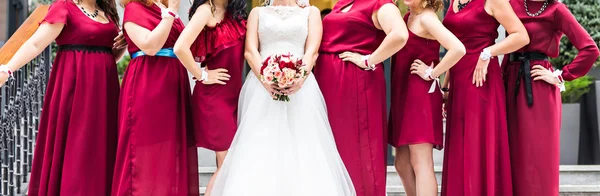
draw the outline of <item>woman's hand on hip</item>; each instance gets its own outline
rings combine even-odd
[[[560,83],[560,81],[551,71],[540,65],[534,65],[531,71],[531,76],[535,82],[536,81],[542,80],[550,84],[555,84],[553,85]]]
[[[219,68],[218,69],[208,70],[207,69],[208,76],[206,80],[202,81],[203,84],[208,85],[216,84],[225,85],[228,80],[230,79],[230,75],[226,73],[229,71],[227,69]]]
[[[351,62],[363,69],[367,69],[367,66],[364,61],[364,56],[360,54],[352,52],[344,52],[340,54],[339,53],[339,58],[346,62]]]
[[[432,61],[432,64],[429,66],[425,64],[425,63],[418,59],[415,59],[411,65],[411,69],[410,67],[411,74],[415,74],[419,76],[424,80],[426,81],[430,81],[432,76],[431,75],[427,76],[426,77],[428,68],[433,68],[434,64]]]

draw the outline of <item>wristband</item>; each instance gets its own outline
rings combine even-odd
[[[492,57],[491,51],[487,48],[483,49],[483,50],[480,55],[480,59],[484,61],[490,60]]]
[[[425,72],[425,76],[424,74],[425,78],[426,78],[430,80],[434,80],[435,78],[432,77],[433,68],[431,67],[429,67]]]
[[[202,67],[201,69],[202,75],[200,80],[198,81],[206,81],[208,78],[208,71],[207,73],[206,68]]]
[[[366,55],[362,57],[363,62],[366,67],[364,70],[368,70],[372,71],[376,69],[376,65],[374,64],[370,64],[369,60],[370,56],[371,55]]]
[[[207,72],[205,67],[200,67],[201,69],[201,74],[202,74],[200,79],[199,79],[195,77],[191,78],[195,81],[199,81],[202,82],[208,79],[208,72]],[[200,66],[200,63],[197,63],[198,66]]]
[[[166,18],[172,17],[176,19],[179,18],[179,15],[170,11],[169,10],[165,8],[161,8],[161,16],[163,19]]]
[[[559,81],[559,83],[555,85],[557,85],[557,86],[560,90],[560,92],[562,92],[566,90],[564,78],[563,80],[562,75],[562,70],[555,70],[553,73],[554,77],[556,77]]]
[[[13,72],[5,65],[0,65],[0,72],[3,72],[7,74],[8,76],[8,78],[12,78],[13,76]]]

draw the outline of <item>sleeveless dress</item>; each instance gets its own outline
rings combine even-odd
[[[366,71],[351,62],[345,62],[337,56],[342,52],[349,51],[359,53],[364,55],[373,53],[379,46],[386,36],[385,32],[377,29],[372,20],[372,14],[386,3],[394,3],[390,0],[340,0],[334,7],[332,12],[323,19],[323,37],[316,65],[314,69],[315,75],[327,104],[327,109],[332,129],[340,155],[351,177],[358,196],[382,196],[386,194],[386,178],[387,166],[386,162],[387,150],[387,125],[386,90],[383,63],[379,64],[377,69],[373,71]],[[349,11],[344,13],[341,9],[353,4]]]
[[[497,30],[499,23],[484,10],[485,0],[472,0],[464,9],[456,13],[450,8],[443,23],[465,46],[466,54],[457,64],[450,69],[450,88],[448,104],[448,112],[442,183],[442,196],[512,196],[512,190],[511,171],[509,155],[505,97],[504,86],[498,59],[494,58],[490,60],[488,68],[487,78],[482,87],[476,87],[472,82],[473,74],[481,52],[485,48],[494,44],[498,35]]]
[[[544,81],[532,81],[533,106],[529,106],[525,98],[526,92],[524,79],[518,75],[522,61],[510,61],[506,57],[503,66],[506,86],[509,142],[511,153],[511,163],[512,167],[514,196],[559,196],[559,188],[560,143],[561,113],[562,103],[559,88]],[[594,41],[582,26],[577,21],[565,5],[559,2],[549,3],[545,10],[540,15],[533,17],[528,16],[525,10],[523,1],[511,1],[512,8],[523,23],[529,33],[530,44],[516,52],[538,52],[554,58],[559,55],[559,44],[564,33],[579,51],[573,62],[562,69],[562,76],[565,80],[569,81],[585,75],[590,69],[598,57],[598,48]],[[552,66],[548,60],[531,60],[529,66],[541,65],[553,72]],[[542,7],[543,2],[527,1],[530,12],[535,13]],[[521,80],[517,96],[515,96],[517,90],[516,81]]]
[[[326,107],[318,86],[312,74],[308,76],[302,87],[297,93],[290,95],[291,102],[274,101],[254,74],[250,71],[242,88],[239,105],[239,126],[226,158],[216,179],[211,195],[220,196],[355,196],[351,180],[337,151],[327,118]],[[308,32],[308,17],[310,8],[276,6],[254,8],[259,10],[258,32],[260,45],[259,49],[262,59],[275,54],[291,53],[295,57],[301,58],[304,54],[304,48]]]
[[[186,70],[177,58],[157,56],[141,56],[132,59],[124,74],[119,106],[119,140],[113,185],[112,196],[188,196],[199,195],[198,161],[192,126],[189,79]],[[154,4],[147,6],[139,2],[130,2],[125,7],[123,23],[131,22],[147,29],[154,29],[162,19],[160,8]],[[176,18],[163,48],[172,48],[184,27],[182,21]],[[125,29],[124,35],[128,44],[128,50],[131,55],[140,50],[132,41]]]
[[[389,144],[395,147],[414,144],[428,143],[438,150],[442,149],[443,143],[443,136],[442,95],[439,88],[434,88],[435,92],[429,93],[430,89],[435,81],[425,81],[419,75],[411,74],[410,69],[413,62],[418,59],[430,66],[433,62],[436,66],[440,59],[439,55],[440,45],[438,41],[420,37],[409,30],[409,38],[404,48],[392,57],[391,94],[391,107],[389,121]],[[404,17],[404,21],[408,22],[409,12]]]
[[[201,62],[203,67],[204,66],[211,70],[221,68],[227,69],[231,79],[224,85],[215,84],[211,85],[205,85],[200,82],[196,82],[193,93],[192,100],[192,107],[194,126],[196,134],[196,140],[197,146],[216,151],[226,151],[229,147],[237,129],[237,114],[239,94],[242,87],[242,74],[244,66],[244,45],[246,29],[246,20],[238,21],[226,12],[225,18],[214,27],[208,27],[204,28],[194,43],[191,48],[197,62]]]
[[[88,17],[71,0],[58,0],[50,6],[47,14],[42,23],[61,23],[66,24],[56,39],[58,49],[53,63],[44,101],[36,143],[28,192],[29,196],[57,196],[61,195],[78,196],[104,196],[110,194],[111,181],[117,142],[117,111],[119,92],[118,75],[115,62],[115,58],[112,54],[113,39],[118,35],[117,25],[112,21],[105,24],[93,20]]]

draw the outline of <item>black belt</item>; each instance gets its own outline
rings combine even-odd
[[[535,60],[549,60],[546,54],[535,52],[528,52],[526,53],[512,53],[510,56],[510,61],[512,62],[517,61],[521,62],[517,77],[515,91],[515,100],[519,92],[520,84],[522,78],[525,86],[526,95],[526,99],[528,106],[532,106],[533,104],[532,82],[531,77],[531,72],[530,61]]]
[[[110,47],[101,46],[81,45],[59,45],[58,48],[59,51],[82,51],[98,53],[107,53],[112,54],[112,48]]]

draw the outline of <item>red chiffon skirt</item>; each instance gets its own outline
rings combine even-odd
[[[482,87],[477,87],[472,83],[473,73],[479,58],[479,53],[468,53],[450,71],[450,85],[447,126],[442,182],[442,196],[512,196],[512,190],[511,171],[509,154],[504,85],[500,67],[497,59],[492,59],[488,67],[487,79]]]
[[[122,82],[122,92],[119,105],[119,140],[112,194],[114,196],[128,196],[132,195],[143,196],[155,195],[160,196],[180,196],[199,195],[197,154],[191,122],[190,88],[187,72],[177,58],[146,56],[141,56],[131,60]]]
[[[427,143],[433,145],[433,148],[440,150],[443,148],[443,123],[442,108],[443,100],[441,92],[437,87],[433,93],[428,93],[434,81],[424,81],[420,76],[410,73],[410,62],[396,63],[392,69],[391,100],[391,105],[389,121],[389,136],[388,143],[395,147],[407,145]],[[429,64],[431,62],[424,61]]]
[[[531,107],[527,105],[525,97],[525,89],[524,82],[521,81],[517,98],[515,94],[517,77],[521,62],[511,62],[504,66],[507,98],[508,129],[512,171],[514,196],[559,196],[560,135],[561,111],[561,99],[559,90],[555,85],[549,84],[544,81],[532,81],[533,103]],[[540,65],[552,70],[551,64],[547,61],[531,61],[531,66]]]
[[[374,71],[365,71],[351,63],[344,62],[335,54],[321,53],[317,61],[314,73],[324,97],[327,107],[329,120],[339,153],[351,178],[358,196],[384,196],[386,192],[386,152],[387,148],[386,109],[385,85],[384,70],[382,64]]]
[[[119,94],[118,74],[112,53],[89,52],[83,51],[59,51],[53,64],[44,102],[36,144],[28,193],[31,196],[107,196],[110,191],[117,139],[117,106]]]
[[[230,80],[226,81],[226,85],[215,84],[211,85],[205,85],[200,82],[196,82],[192,99],[194,126],[196,133],[196,141],[198,146],[218,152],[228,150],[234,138],[237,128],[237,120],[238,102],[242,85],[242,75],[244,63],[243,60],[243,51],[244,44],[242,43],[224,50],[208,60],[204,62],[210,70],[221,68],[227,69],[230,76]]]

